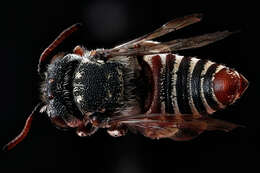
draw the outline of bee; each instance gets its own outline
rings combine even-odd
[[[147,137],[153,139],[168,138],[179,141],[191,140],[203,132],[215,130],[229,131],[241,125],[215,119],[209,116],[217,110],[223,109],[232,104],[244,93],[248,86],[248,82],[246,78],[235,70],[208,60],[186,57],[176,54],[177,51],[202,47],[225,38],[235,32],[223,31],[164,42],[151,41],[154,39],[187,26],[201,21],[203,15],[196,13],[172,20],[150,33],[110,49],[98,49],[89,51],[81,46],[76,46],[71,54],[59,53],[53,57],[49,55],[70,35],[79,29],[80,24],[76,24],[63,31],[43,52],[40,57],[38,67],[38,72],[42,79],[41,91],[42,99],[28,118],[22,131],[16,138],[4,146],[3,150],[10,150],[25,138],[30,128],[33,118],[42,113],[46,113],[52,123],[60,129],[70,129],[75,130],[76,134],[81,137],[93,135],[99,128],[106,128],[109,135],[116,137],[125,135],[127,131],[138,132]]]

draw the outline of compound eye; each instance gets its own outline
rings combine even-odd
[[[54,63],[56,60],[61,59],[65,56],[65,53],[61,52],[62,53],[59,53],[53,56],[50,62],[50,63]]]
[[[242,94],[247,88],[248,86],[248,81],[241,75],[237,72],[233,70],[226,68],[224,68],[217,73],[215,74],[215,78],[213,82],[213,86],[214,92],[218,100],[219,101],[224,105],[228,105],[234,103]]]

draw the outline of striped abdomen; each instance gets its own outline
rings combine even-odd
[[[245,78],[237,72],[219,64],[206,60],[196,59],[198,58],[185,57],[173,54],[160,54],[158,55],[152,55],[144,56],[144,60],[148,63],[153,73],[154,85],[152,102],[148,113],[159,113],[182,114],[210,114],[219,109],[223,109],[227,105],[233,103],[236,99],[240,97],[241,93],[246,89],[247,85],[245,85],[247,82]]]

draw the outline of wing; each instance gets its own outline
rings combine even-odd
[[[175,52],[181,50],[197,48],[202,47],[215,42],[223,39],[232,34],[237,33],[235,32],[224,31],[220,31],[218,32],[210,33],[198,36],[196,36],[188,38],[172,40],[167,42],[160,42],[162,43],[156,42],[151,42],[145,41],[141,43],[135,45],[135,47],[131,49],[121,49],[103,50],[106,51],[106,55],[110,57],[119,56],[148,55],[155,54],[170,53]]]
[[[179,39],[174,40],[166,42],[158,43],[160,42],[152,42],[151,40],[159,37],[182,28],[200,21],[202,18],[202,14],[196,13],[194,14],[175,19],[165,24],[151,33],[147,34],[128,42],[110,49],[104,49],[98,50],[98,53],[103,55],[106,58],[117,56],[123,56],[148,55],[155,54],[170,53],[175,52],[180,50],[196,48],[202,47],[215,42],[221,40],[235,32],[224,31],[206,34],[189,38]]]
[[[202,17],[202,14],[196,13],[194,14],[188,15],[180,18],[174,19],[167,23],[162,26],[154,31],[148,34],[142,36],[133,40],[118,46],[117,46],[111,50],[116,51],[124,49],[128,49],[132,48],[139,43],[143,42],[147,40],[151,40],[155,38],[159,37],[171,32],[178,30],[187,26],[198,22],[201,21]]]
[[[145,136],[154,139],[164,138],[168,138],[179,141],[188,140],[194,138],[204,131],[209,129],[209,131],[214,130],[229,131],[235,128],[241,126],[235,124],[207,117],[200,117],[202,116],[188,114],[184,115],[180,115],[164,114],[165,115],[157,114],[144,114],[142,115],[126,116],[116,117],[111,119],[109,123],[111,124],[116,123],[125,124],[131,129],[133,129],[139,132]]]

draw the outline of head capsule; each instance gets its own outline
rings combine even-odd
[[[64,56],[62,55],[57,57],[49,64],[45,73],[45,80],[44,80],[41,88],[42,94],[42,99],[45,104],[46,102],[46,111],[48,116],[57,127],[61,128],[74,127],[78,126],[82,117],[82,113],[78,109],[74,102],[74,98],[72,92],[72,86],[73,78],[75,70],[78,66],[81,60],[81,57],[74,54],[68,54]]]

